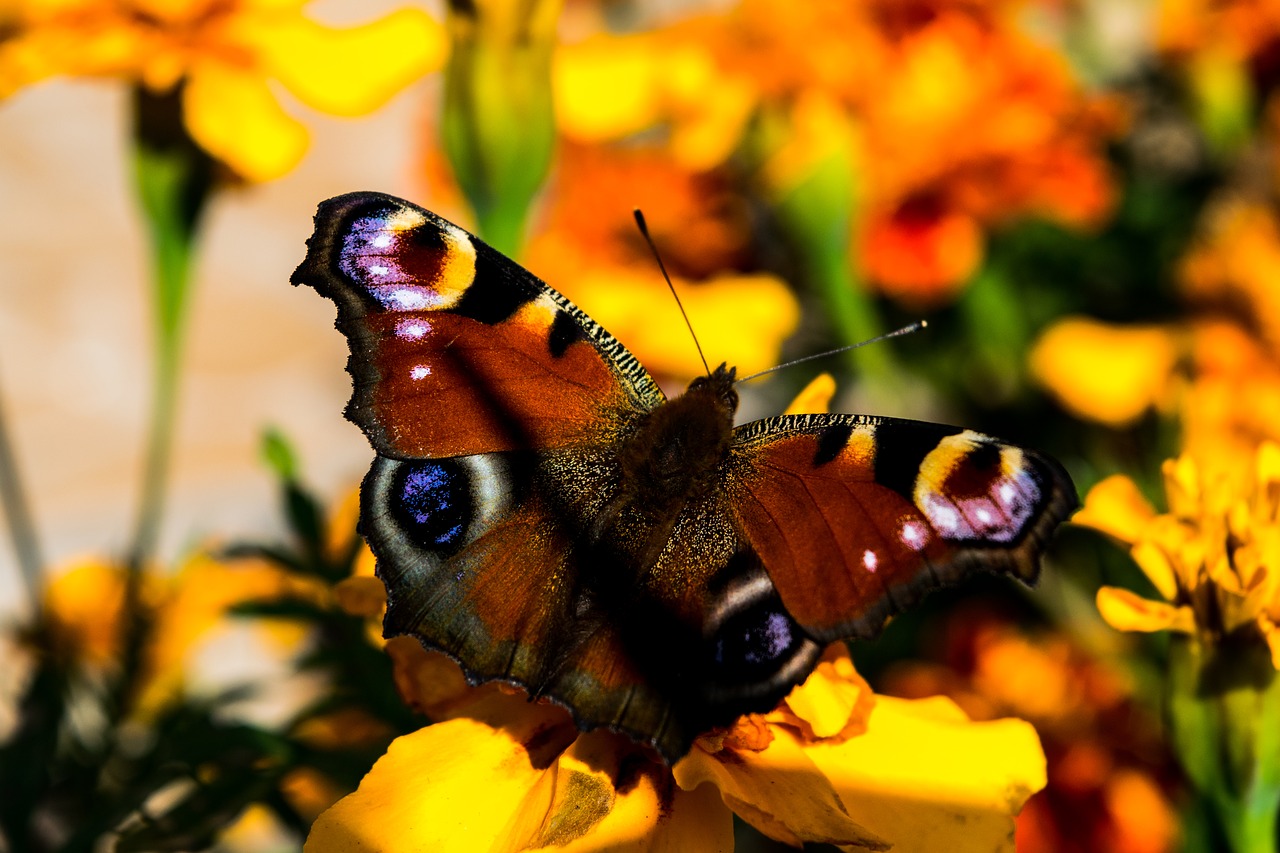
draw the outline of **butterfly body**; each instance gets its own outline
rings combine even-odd
[[[984,570],[1033,579],[1044,540],[1074,506],[1074,492],[1062,468],[1048,458],[960,428],[855,415],[790,415],[735,427],[734,371],[722,365],[670,401],[622,345],[562,296],[458,227],[397,198],[361,192],[322,203],[307,258],[293,276],[338,303],[338,327],[349,339],[355,389],[347,416],[363,428],[378,454],[362,489],[362,525],[388,592],[386,635],[409,634],[457,659],[473,681],[508,680],[568,707],[582,728],[608,727],[628,734],[674,762],[704,730],[776,704],[814,665],[826,641],[876,635],[886,619],[930,590]]]

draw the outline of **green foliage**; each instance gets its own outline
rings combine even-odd
[[[425,721],[406,708],[395,691],[389,658],[368,641],[366,621],[325,603],[326,596],[289,595],[236,605],[230,618],[287,620],[307,627],[307,638],[293,663],[295,670],[319,675],[325,689],[278,729],[236,720],[236,704],[255,695],[259,686],[251,683],[210,697],[181,696],[149,717],[138,716],[133,704],[147,677],[140,654],[127,655],[119,668],[90,676],[80,663],[60,652],[66,644],[47,620],[37,624],[25,638],[36,664],[17,706],[18,724],[0,748],[0,849],[68,853],[94,850],[102,838],[113,837],[119,852],[205,850],[251,803],[267,807],[283,825],[304,836],[312,816],[298,813],[286,792],[286,779],[298,769],[320,774],[338,791],[351,791],[394,736],[419,728]],[[278,544],[239,543],[224,550],[222,560],[261,559],[280,567],[304,588],[322,590],[351,575],[362,544],[355,531],[346,531],[337,554],[326,548],[326,529],[319,501],[297,478],[297,466],[285,440],[277,434],[267,439],[264,454],[274,459],[289,540]],[[328,742],[307,734],[307,729],[338,715],[351,715],[374,735],[350,742]],[[132,623],[139,648],[160,641],[149,613],[137,612]]]

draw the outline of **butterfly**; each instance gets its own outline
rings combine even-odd
[[[337,327],[349,341],[354,391],[345,415],[363,430],[378,455],[362,484],[361,526],[387,590],[386,636],[409,635],[457,660],[472,683],[502,679],[567,707],[580,729],[611,728],[653,748],[668,764],[686,754],[696,736],[748,712],[769,710],[811,671],[828,642],[876,636],[888,618],[935,589],[987,571],[1034,581],[1046,539],[1077,505],[1075,490],[1063,467],[1047,456],[958,427],[853,414],[786,415],[735,426],[735,371],[723,364],[669,400],[633,354],[580,309],[513,261],[434,213],[388,195],[355,192],[321,203],[306,257],[292,277],[337,303]]]

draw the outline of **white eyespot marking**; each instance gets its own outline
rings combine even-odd
[[[902,524],[900,532],[900,539],[908,548],[918,551],[923,549],[927,542],[927,533],[922,525],[916,521],[907,521]]]
[[[391,234],[381,233],[378,234],[370,241],[372,246],[376,248],[383,249],[389,247],[393,241]]]
[[[992,513],[985,507],[980,507],[976,509],[975,514],[976,518],[985,526],[991,525],[994,519]]]
[[[962,526],[967,529],[960,514],[954,506],[941,497],[930,495],[923,509],[926,516],[933,525],[943,534],[944,538],[951,538],[961,532]]]
[[[378,264],[368,265],[366,269],[370,274],[380,276],[385,276],[389,274],[390,270],[388,266]]]
[[[430,324],[423,320],[417,319],[408,319],[398,321],[396,327],[396,336],[404,340],[419,340],[426,336],[431,330]]]
[[[391,310],[421,310],[431,306],[431,300],[426,292],[420,289],[404,288],[397,288],[388,293],[382,301],[385,307]]]
[[[1000,485],[998,491],[998,495],[1002,503],[1006,505],[1011,504],[1017,497],[1017,491],[1014,485],[1007,480],[1003,480]]]
[[[429,366],[420,364],[413,367],[410,372],[411,379],[419,380],[431,375],[432,372]]]
[[[863,558],[863,564],[865,569],[871,573],[875,573],[878,565],[878,558],[874,551],[868,549],[864,551]]]

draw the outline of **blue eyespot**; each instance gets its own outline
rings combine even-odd
[[[450,460],[406,463],[398,470],[391,494],[392,510],[401,525],[416,543],[427,549],[450,551],[462,545],[472,513],[472,503],[469,479],[462,467]]]
[[[772,671],[792,656],[805,638],[799,627],[775,599],[769,598],[731,615],[715,634],[713,652],[714,664],[723,671],[746,674]]]

